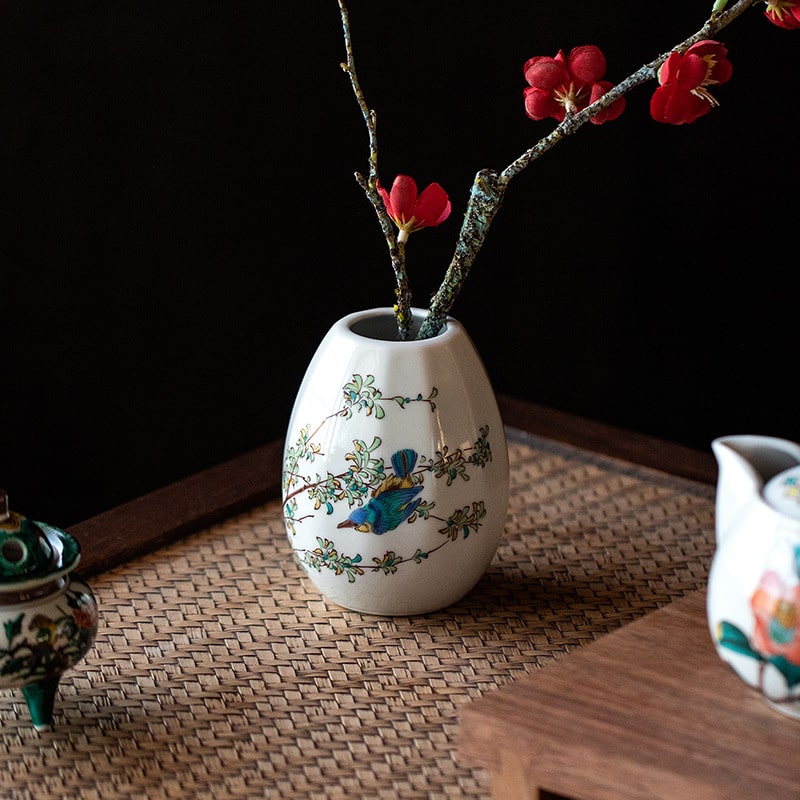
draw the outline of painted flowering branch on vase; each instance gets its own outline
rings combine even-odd
[[[511,180],[558,143],[588,123],[601,124],[617,118],[624,108],[624,94],[649,81],[660,83],[651,100],[651,116],[657,121],[675,125],[690,123],[709,112],[717,103],[707,87],[727,82],[733,72],[724,46],[711,38],[758,2],[766,2],[765,18],[784,29],[800,29],[800,0],[738,0],[726,11],[727,0],[716,0],[710,16],[698,31],[615,85],[604,80],[606,63],[601,50],[592,45],[575,48],[567,57],[561,51],[554,57],[534,57],[525,64],[525,76],[530,86],[524,90],[526,113],[533,119],[556,118],[557,126],[502,170],[482,169],[475,176],[453,255],[440,286],[431,299],[428,312],[417,336],[418,340],[433,337],[441,330],[479,252]],[[411,298],[405,266],[405,243],[396,235],[378,181],[376,116],[366,102],[355,71],[349,19],[344,0],[338,0],[346,45],[347,63],[341,66],[347,71],[369,132],[369,179],[356,172],[356,177],[376,211],[389,248],[397,280],[395,312],[401,339],[408,338],[411,322]]]

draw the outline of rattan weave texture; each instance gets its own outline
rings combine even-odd
[[[56,730],[37,735],[19,692],[0,692],[0,797],[4,800],[204,798],[488,798],[488,776],[457,761],[458,708],[467,702],[705,584],[713,549],[713,488],[510,430],[512,498],[505,537],[487,574],[464,600],[445,611],[420,617],[370,617],[343,610],[322,599],[292,560],[277,500],[92,579],[101,614],[101,631],[86,660],[64,675],[56,707]]]

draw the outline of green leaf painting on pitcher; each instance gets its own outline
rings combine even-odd
[[[768,667],[776,670],[782,675],[788,692],[784,698],[770,698],[774,702],[789,702],[796,699],[795,691],[800,684],[800,582],[800,546],[794,549],[795,574],[794,581],[788,585],[776,571],[768,570],[762,574],[755,590],[750,597],[750,604],[754,625],[751,637],[731,622],[723,620],[717,624],[715,632],[716,640],[722,647],[755,660],[759,664],[758,677],[759,688],[763,691],[765,672]]]

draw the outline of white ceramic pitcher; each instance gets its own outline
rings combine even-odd
[[[716,547],[708,581],[707,612],[710,631],[719,656],[748,684],[761,692],[768,703],[779,711],[800,720],[800,445],[784,439],[753,435],[738,435],[718,438],[711,443],[719,468],[715,509]]]

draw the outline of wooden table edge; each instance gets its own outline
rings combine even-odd
[[[114,567],[280,495],[283,440],[276,440],[97,515],[70,527],[69,531],[79,541],[82,550],[81,573],[88,576]],[[712,483],[716,480],[716,465],[712,455],[688,447],[500,394],[497,399],[504,424],[534,434],[701,482]]]

